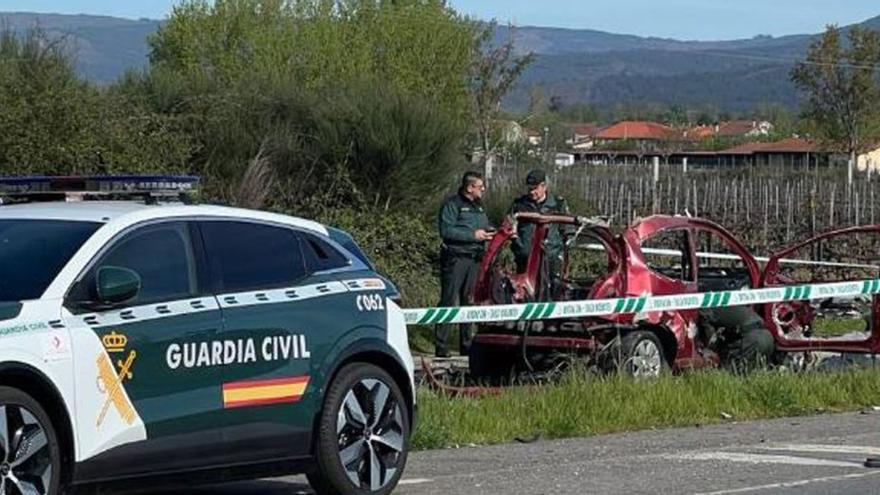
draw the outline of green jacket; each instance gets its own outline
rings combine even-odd
[[[470,200],[458,192],[445,200],[438,215],[438,228],[445,248],[450,254],[462,256],[471,256],[476,257],[481,255],[484,249],[484,242],[475,240],[475,231],[479,229],[486,229],[490,227],[489,221],[481,202]]]
[[[536,203],[527,194],[515,199],[510,208],[508,214],[528,212],[547,214],[560,214],[567,215],[571,213],[564,197],[548,195],[542,203]],[[531,248],[536,224],[529,222],[517,222],[517,237],[512,244],[513,253],[518,260],[523,261],[528,258]],[[562,252],[564,240],[560,227],[558,224],[551,226],[545,243],[547,252],[551,255],[557,255]]]

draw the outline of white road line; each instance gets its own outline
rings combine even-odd
[[[429,483],[433,482],[433,479],[419,478],[414,478],[412,479],[406,479],[399,481],[398,485],[411,485]]]
[[[871,456],[880,456],[880,447],[864,446],[830,445],[808,444],[773,444],[768,446],[761,446],[761,450],[819,453],[857,454]]]
[[[863,467],[863,463],[821,459],[781,455],[751,454],[747,453],[725,452],[698,452],[696,453],[687,453],[666,455],[662,456],[670,459],[707,461],[711,460],[758,464],[779,464],[809,466],[837,467],[848,468]]]
[[[770,490],[777,490],[781,488],[793,488],[815,483],[824,483],[854,479],[863,478],[880,474],[880,471],[865,472],[843,475],[832,476],[816,478],[794,481],[747,487],[742,488],[699,493],[694,495],[727,495]]]

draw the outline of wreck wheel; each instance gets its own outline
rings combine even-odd
[[[638,379],[656,378],[669,369],[669,365],[659,338],[653,332],[642,330],[637,330],[624,335],[620,341],[619,345],[609,351],[611,354],[609,362],[612,366],[611,371],[619,371]]]

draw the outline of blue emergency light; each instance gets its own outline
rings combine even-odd
[[[181,197],[198,189],[200,181],[199,176],[177,175],[120,175],[116,176],[104,175],[102,176],[44,176],[0,177],[0,195],[12,199],[44,199],[60,197],[67,199],[83,199],[93,197],[109,198],[130,196],[150,198],[165,197]]]

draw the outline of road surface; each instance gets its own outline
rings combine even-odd
[[[880,412],[873,411],[709,426],[646,431],[587,438],[412,453],[402,484],[395,495],[507,494],[678,494],[705,495],[794,493],[801,494],[880,494],[880,469],[865,468],[863,464],[867,457],[880,457]],[[216,486],[172,493],[191,495],[291,495],[312,493],[302,476]],[[152,492],[156,495],[169,495],[173,492]]]

